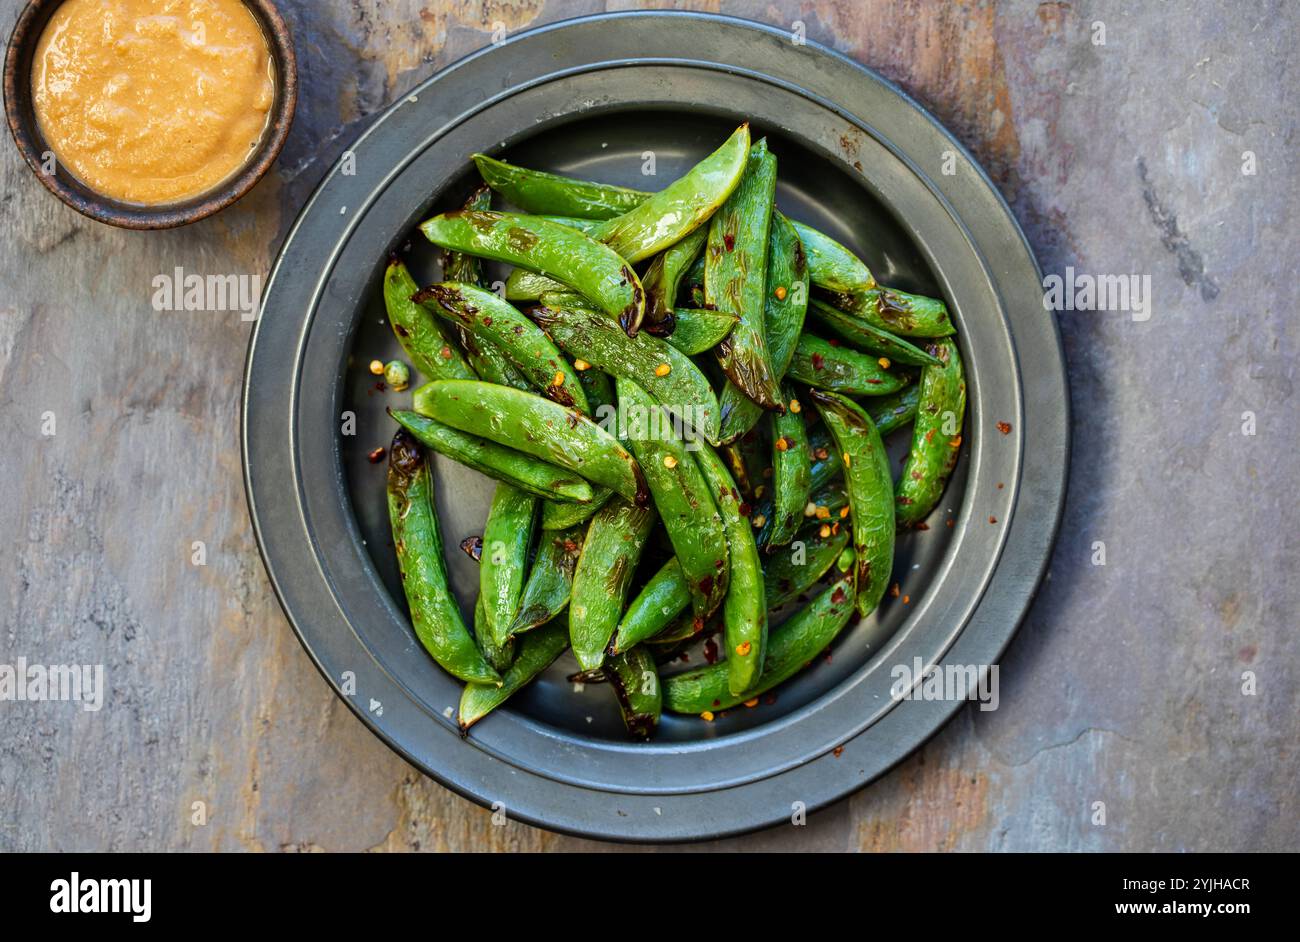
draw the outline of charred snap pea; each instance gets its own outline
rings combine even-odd
[[[694,613],[707,618],[721,603],[727,592],[728,570],[725,532],[708,484],[683,442],[671,432],[671,424],[663,414],[660,422],[653,421],[653,413],[662,410],[660,406],[636,384],[621,378],[617,382],[621,423],[626,431],[625,441],[639,463],[689,589]]]
[[[707,379],[686,355],[658,338],[642,332],[633,337],[626,336],[607,318],[595,311],[577,306],[558,305],[554,307],[540,306],[530,310],[530,316],[559,346],[574,356],[612,376],[634,382],[697,433],[710,441],[716,441],[718,432],[718,413],[716,399]]]
[[[856,348],[887,359],[892,363],[917,366],[940,365],[938,360],[924,350],[888,332],[875,327],[863,320],[844,314],[823,301],[813,298],[810,309],[813,317],[833,333]]]
[[[679,242],[670,246],[654,258],[641,281],[646,294],[646,308],[644,323],[646,327],[660,326],[672,318],[681,277],[686,270],[700,256],[707,238],[707,227],[701,226]]]
[[[463,691],[459,707],[458,722],[463,733],[544,671],[568,645],[568,626],[564,619],[558,619],[521,637],[518,647],[518,655],[503,675],[500,686],[469,683]]]
[[[625,726],[632,739],[648,739],[659,722],[662,706],[662,690],[654,658],[644,646],[638,646],[623,654],[614,656],[606,663],[605,674],[617,697]]]
[[[421,224],[420,229],[431,242],[442,247],[516,265],[555,279],[588,298],[627,329],[640,322],[644,308],[644,294],[639,280],[629,264],[609,247],[570,227],[538,217],[462,210],[436,216]]]
[[[771,545],[783,545],[791,541],[803,520],[803,512],[811,491],[811,452],[803,417],[792,406],[785,414],[773,416],[772,478],[774,525],[770,538]],[[791,387],[786,386],[783,391],[787,402],[794,404],[798,402]]]
[[[887,395],[898,391],[910,383],[910,376],[884,368],[875,357],[832,344],[821,338],[805,333],[799,340],[788,371],[788,377],[816,388],[854,395]]]
[[[483,658],[462,618],[449,586],[437,513],[434,504],[432,476],[425,456],[412,436],[403,430],[398,432],[391,443],[387,482],[387,502],[400,574],[416,636],[436,662],[455,677],[466,681],[497,685],[502,679]]]
[[[425,305],[441,317],[464,328],[476,337],[499,348],[528,380],[549,399],[589,415],[585,393],[572,367],[543,331],[510,304],[491,292],[463,283],[445,282],[426,287],[414,296],[414,300]]]
[[[611,218],[634,209],[646,200],[650,194],[622,187],[585,181],[512,165],[481,154],[474,154],[472,158],[482,178],[487,185],[524,211],[541,215],[557,215],[599,220]]]
[[[917,414],[921,388],[920,384],[911,384],[900,392],[888,397],[874,398],[864,405],[867,411],[883,437],[914,420]]]
[[[504,673],[514,662],[516,646],[514,639],[509,639],[503,644],[496,643],[487,613],[486,601],[481,593],[476,600],[474,613],[475,635],[478,647],[489,664],[499,672]]]
[[[447,281],[460,282],[482,287],[482,265],[480,259],[467,253],[445,250],[443,254],[443,279]],[[485,185],[477,188],[462,207],[466,211],[482,212],[491,210],[491,190]]]
[[[711,448],[702,446],[696,454],[700,468],[712,490],[726,530],[730,567],[730,582],[723,608],[724,633],[726,649],[726,671],[730,691],[739,694],[750,688],[759,677],[767,631],[767,612],[762,585],[762,567],[750,519],[742,512],[740,495],[723,462]]]
[[[880,434],[869,416],[855,403],[843,396],[812,389],[811,396],[843,456],[845,478],[851,511],[855,558],[853,573],[859,613],[865,616],[872,611],[883,596],[892,570],[896,529],[893,496],[893,481],[888,459]]]
[[[831,526],[838,520],[845,526],[849,503],[842,481],[834,481],[815,488],[803,510],[804,520],[815,520]],[[752,519],[757,525],[755,538],[759,546],[774,551],[770,544],[770,538],[773,531],[775,518],[772,501],[765,496]],[[829,454],[837,464],[836,477],[843,467],[842,459],[838,452],[831,449]],[[814,472],[818,465],[815,461]]]
[[[399,342],[416,369],[428,379],[473,379],[474,374],[459,352],[452,344],[437,321],[420,305],[410,300],[419,288],[403,263],[394,257],[385,271],[383,290],[387,318]]]
[[[683,353],[694,356],[712,349],[728,337],[738,320],[735,315],[698,308],[675,308],[667,324],[671,329],[662,336],[670,344]],[[645,328],[660,337],[657,328]]]
[[[503,444],[575,472],[592,482],[605,486],[642,506],[648,502],[648,493],[641,470],[632,455],[612,436],[580,413],[534,394],[478,381],[456,381],[431,382],[415,392],[414,410],[455,428]]]
[[[811,282],[830,291],[843,292],[862,292],[877,288],[877,283],[866,265],[853,253],[838,242],[806,224],[793,222],[806,254]]]
[[[572,502],[549,501],[544,504],[541,516],[543,530],[565,530],[586,520],[607,502],[612,493],[608,488],[597,487],[590,503],[582,507],[577,507]],[[607,374],[581,363],[585,368],[577,371],[593,414],[598,419],[615,414],[617,404],[612,382]]]
[[[818,522],[806,526],[799,532],[795,543],[768,556],[764,568],[765,597],[769,608],[774,609],[796,599],[815,585],[830,570],[847,546],[850,534],[849,526]]]
[[[719,361],[729,380],[746,396],[766,410],[782,409],[777,375],[771,363],[764,321],[767,251],[776,183],[776,158],[767,149],[765,141],[760,141],[750,150],[747,168],[738,188],[711,219],[705,253],[705,292],[708,306],[739,317],[729,337],[717,348]]]
[[[691,590],[677,558],[672,558],[649,580],[629,605],[618,627],[612,650],[616,654],[627,651],[640,642],[656,637],[678,618],[691,604]]]
[[[769,690],[786,680],[807,665],[833,641],[847,623],[852,613],[854,596],[852,580],[839,579],[808,605],[774,630],[761,674],[753,688],[737,695],[730,689],[727,663],[720,663],[674,675],[664,680],[664,707],[672,712],[698,715],[728,709]]]
[[[581,548],[584,534],[579,528],[558,532],[543,532],[538,550],[520,599],[518,611],[510,625],[508,634],[512,636],[535,628],[550,621],[568,605],[573,575]]]
[[[829,294],[828,299],[835,308],[887,332],[906,337],[930,338],[947,336],[956,333],[945,304],[940,300],[879,286],[864,292]]]
[[[962,363],[954,342],[944,339],[933,346],[932,351],[945,365],[941,367],[927,367],[922,372],[911,450],[896,489],[896,506],[899,525],[913,526],[926,518],[934,508],[958,459],[965,408],[966,392]]]
[[[766,293],[764,304],[764,325],[771,365],[778,380],[786,374],[804,323],[808,300],[809,284],[807,266],[799,238],[790,222],[779,213],[773,213],[767,260]],[[728,382],[720,398],[723,441],[731,441],[755,426],[762,414],[762,409],[739,391],[735,385]]]
[[[592,670],[601,666],[624,607],[630,582],[656,518],[654,507],[640,507],[620,498],[615,498],[592,517],[574,575],[570,599],[570,639],[576,659],[583,670]]]
[[[480,563],[480,597],[484,605],[484,615],[494,646],[503,647],[509,640],[514,617],[519,608],[528,562],[528,555],[536,515],[537,498],[505,483],[498,483],[483,534],[483,551]]]

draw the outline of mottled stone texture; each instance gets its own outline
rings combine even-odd
[[[880,70],[924,103],[976,154],[1007,198],[1047,271],[1149,274],[1154,302],[1149,321],[1118,313],[1065,313],[1061,318],[1072,384],[1075,444],[1068,508],[1049,579],[1003,665],[1001,710],[965,713],[898,770],[808,823],[705,847],[765,849],[1298,849],[1297,669],[1296,266],[1296,8],[1286,2],[1223,4],[820,2],[773,1],[699,5],[790,27]],[[299,850],[601,847],[491,817],[411,770],[348,714],[310,664],[281,615],[262,570],[244,507],[237,434],[239,382],[249,328],[236,314],[156,314],[148,280],[179,265],[194,273],[264,273],[299,204],[369,115],[439,67],[508,31],[604,8],[599,2],[281,1],[296,33],[304,91],[297,123],[278,170],[236,208],[180,232],[131,234],[88,223],[47,195],[9,146],[0,146],[0,392],[5,498],[0,504],[0,662],[103,662],[111,690],[97,715],[66,704],[0,703],[0,850],[215,849]],[[20,3],[0,0],[0,23],[8,33]],[[206,802],[207,824],[191,824],[193,802]],[[191,564],[194,541],[206,544],[206,566]],[[1254,672],[1257,694],[1242,695],[1244,671]],[[1092,824],[1094,802],[1105,802],[1106,825]],[[45,413],[54,414],[56,435],[41,435]]]

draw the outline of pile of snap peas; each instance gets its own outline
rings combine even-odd
[[[665,710],[712,720],[718,711],[751,705],[822,653],[856,612],[865,617],[877,607],[889,586],[897,531],[921,525],[937,504],[958,457],[967,394],[953,326],[943,302],[885,287],[845,246],[776,210],[777,156],[743,124],[718,149],[662,191],[649,193],[526,169],[479,154],[472,157],[484,182],[460,209],[428,218],[418,228],[442,253],[442,282],[421,287],[396,256],[386,266],[382,291],[390,325],[422,378],[411,408],[388,410],[399,426],[389,451],[387,493],[395,550],[416,636],[438,664],[466,684],[457,717],[464,732],[571,649],[584,683],[608,683],[633,738],[649,738]],[[477,550],[481,590],[468,625],[450,591],[435,505],[431,451],[473,468],[498,482]],[[896,481],[881,436],[912,424],[911,449]],[[718,636],[703,666],[660,674],[693,643]],[[501,291],[486,287],[483,260],[514,265]],[[770,629],[771,614],[794,604],[798,610]],[[494,192],[519,211],[492,210]]]

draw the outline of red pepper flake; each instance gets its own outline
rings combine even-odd
[[[815,370],[820,370],[824,368],[824,357],[817,353],[812,354],[812,363]]]
[[[898,598],[900,594],[900,583],[895,583],[889,590],[891,597]]]
[[[735,235],[728,233],[723,235],[723,239],[726,251],[730,252],[734,250],[735,244]]]
[[[372,464],[376,464],[384,459],[386,452],[384,447],[379,447],[368,453],[368,459]]]
[[[990,516],[987,521],[991,524],[996,524],[998,519],[994,516]]]
[[[997,489],[1001,490],[1005,486],[1003,482],[998,482],[997,485]]]
[[[831,600],[833,604],[840,604],[844,602],[846,596],[842,586],[837,586],[832,595]]]
[[[739,504],[738,510],[742,517],[749,517],[752,511],[752,507],[748,502],[743,502]]]
[[[717,699],[715,699],[712,703],[713,707],[718,707],[721,705],[721,701]]]
[[[914,527],[915,530],[921,531],[925,531],[930,529],[929,524],[922,522],[921,523],[917,523]]]
[[[844,751],[844,746],[839,746],[834,748],[833,753],[834,757],[837,758],[841,757]]]
[[[925,433],[924,440],[928,443],[932,442],[934,434],[934,429],[930,429]]]
[[[812,454],[819,460],[825,460],[829,457],[829,453],[827,449],[823,447],[817,447]]]
[[[769,694],[765,697],[764,702],[768,705],[773,705],[777,702],[775,694]]]
[[[833,347],[838,347],[841,345],[841,341],[837,338],[832,338],[827,341]]]
[[[946,527],[950,528],[954,527],[955,521],[950,517],[946,522]]]
[[[706,662],[711,665],[717,662],[718,648],[714,638],[709,638],[705,643],[703,652]]]
[[[489,326],[494,322],[490,316],[484,316],[482,321],[485,326]]]
[[[1008,435],[1011,431],[1012,427],[1009,423],[999,421],[996,426],[999,432],[1000,432],[1004,435]]]
[[[906,605],[910,603],[910,595],[904,595],[902,598],[902,603]]]

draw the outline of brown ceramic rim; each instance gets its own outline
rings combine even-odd
[[[243,198],[270,168],[282,149],[292,124],[297,98],[297,67],[290,30],[272,0],[241,0],[255,15],[267,38],[276,70],[276,93],[270,121],[257,155],[239,172],[215,188],[183,202],[151,207],[114,200],[94,191],[59,168],[53,175],[42,172],[41,157],[47,148],[39,133],[32,104],[30,70],[35,47],[52,13],[65,0],[30,0],[20,15],[10,39],[4,63],[3,88],[6,120],[18,149],[41,183],[63,202],[85,216],[110,225],[128,229],[151,230],[179,227],[205,218]]]

